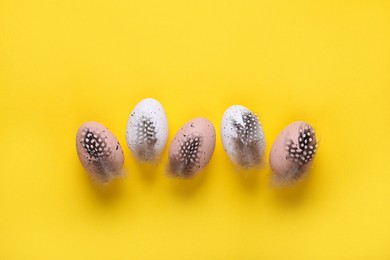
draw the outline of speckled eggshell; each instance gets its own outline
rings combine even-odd
[[[264,133],[260,123],[256,115],[244,106],[237,105],[233,105],[226,110],[223,116],[221,126],[221,137],[224,149],[231,160],[237,164],[244,168],[249,168],[259,166],[262,162],[265,149],[265,142]]]
[[[122,149],[116,137],[104,126],[96,122],[87,122],[78,129],[76,137],[76,148],[80,162],[93,179],[99,183],[109,183],[114,178],[121,176],[124,162],[124,158]]]
[[[311,163],[316,153],[318,146],[315,131],[308,123],[301,121],[297,121],[287,126],[277,137],[271,149],[270,156],[270,166],[273,172],[273,182],[277,185],[289,185],[303,179],[311,165]]]
[[[216,140],[216,135],[214,126],[208,119],[202,118],[196,118],[185,124],[177,133],[171,143],[169,153],[169,175],[173,177],[188,178],[192,177],[202,170],[209,162],[214,152]]]
[[[165,111],[160,103],[156,99],[148,98],[139,102],[135,107],[131,113],[127,125],[126,138],[128,146],[132,153],[136,158],[137,160],[145,162],[151,162],[157,160],[164,149],[166,145],[168,137],[168,123]]]

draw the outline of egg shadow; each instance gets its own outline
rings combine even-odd
[[[270,186],[270,187],[274,189],[275,193],[275,197],[277,201],[281,204],[285,206],[296,206],[302,203],[307,197],[311,180],[310,175],[309,173],[308,176],[306,176],[301,180],[291,184],[292,185],[277,186],[271,179]]]
[[[191,178],[186,179],[169,177],[170,179],[170,183],[173,193],[177,195],[182,198],[187,198],[192,197],[198,190],[199,192],[200,187],[203,186],[207,179],[209,174],[211,174],[210,170],[206,168],[206,169],[203,170],[195,176]]]
[[[81,168],[78,174],[83,176],[84,185],[87,189],[90,194],[101,204],[106,205],[111,204],[116,201],[123,196],[124,192],[124,182],[125,176],[113,179],[109,184],[103,184],[99,183],[94,180],[87,174],[83,168]]]
[[[262,167],[258,167],[246,169],[240,167],[232,163],[232,167],[236,167],[236,171],[234,174],[238,180],[244,187],[246,191],[250,192],[254,192],[258,191],[261,181],[260,182],[261,176]]]
[[[136,162],[137,172],[145,183],[152,184],[156,179],[157,174],[159,169],[158,167],[159,162],[157,161],[155,162],[149,162],[151,163],[145,162]]]

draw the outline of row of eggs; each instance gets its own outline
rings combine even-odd
[[[302,179],[309,168],[316,153],[318,144],[314,130],[307,122],[297,121],[287,126],[277,137],[271,149],[269,161],[276,184],[291,184]],[[263,129],[256,115],[244,106],[235,105],[228,108],[223,115],[221,129],[221,138],[224,149],[231,160],[238,165],[246,169],[256,167],[262,164],[265,150],[265,141]],[[212,123],[206,118],[195,118],[187,123],[177,132],[172,141],[169,149],[169,157],[168,172],[171,177],[189,178],[193,177],[207,165],[211,158],[215,149],[216,137],[215,129]],[[124,160],[123,151],[116,137],[104,126],[96,122],[87,122],[79,128],[76,138],[76,146],[79,159],[86,170],[98,183],[108,183],[114,178],[122,176]],[[138,103],[129,117],[126,134],[127,145],[136,159],[142,162],[156,162],[165,148],[168,138],[168,123],[166,114],[160,102],[151,98],[147,98]]]

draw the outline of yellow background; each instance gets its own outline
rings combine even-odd
[[[198,1],[167,0],[163,1],[44,1],[0,0],[0,9],[0,259],[390,259],[390,101],[390,1],[249,1],[202,0]],[[238,171],[225,154],[220,140],[219,127],[224,110],[232,104],[241,104],[257,112],[263,125],[267,141],[266,162],[272,143],[282,128],[294,120],[307,120],[317,129],[321,142],[310,177],[303,184],[288,190],[276,190],[269,185],[270,170],[267,162],[262,170],[247,173]],[[139,165],[130,154],[125,141],[125,133],[128,116],[137,102],[146,97],[155,97],[165,106],[169,122],[169,142],[181,126],[194,117],[205,116],[215,124],[217,132],[216,150],[208,167],[196,178],[188,182],[166,178],[167,148],[156,166]],[[127,177],[104,189],[95,187],[79,163],[75,149],[75,134],[81,123],[92,120],[103,123],[117,136],[124,150]]]

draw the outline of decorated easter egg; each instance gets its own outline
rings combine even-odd
[[[281,133],[277,137],[271,149],[270,156],[270,166],[273,172],[273,180],[275,184],[286,185],[295,183],[295,182],[303,179],[309,169],[317,151],[318,145],[315,131],[312,126],[305,122],[301,121],[297,121],[292,123],[283,129]]]
[[[265,149],[265,141],[263,129],[256,115],[244,106],[235,105],[228,108],[223,115],[221,126],[221,136],[223,147],[230,159],[238,165],[244,168],[250,168],[258,166],[262,163]]]
[[[165,111],[160,103],[156,100],[148,97],[137,104],[131,113],[128,121],[126,133],[126,138],[128,146],[132,153],[136,158],[137,160],[145,162],[151,162],[157,160],[164,149],[166,145],[168,137],[168,123]]]
[[[76,137],[76,146],[77,152],[80,162],[93,179],[100,183],[108,183],[114,178],[121,176],[124,162],[124,158],[122,149],[116,137],[104,126],[96,122],[85,122],[78,130]]]
[[[202,118],[195,118],[184,125],[176,134],[171,143],[169,151],[169,168],[168,166],[169,175],[173,177],[188,178],[193,177],[203,169],[204,169],[209,162],[214,152],[216,140],[216,135],[214,126],[208,119]]]

